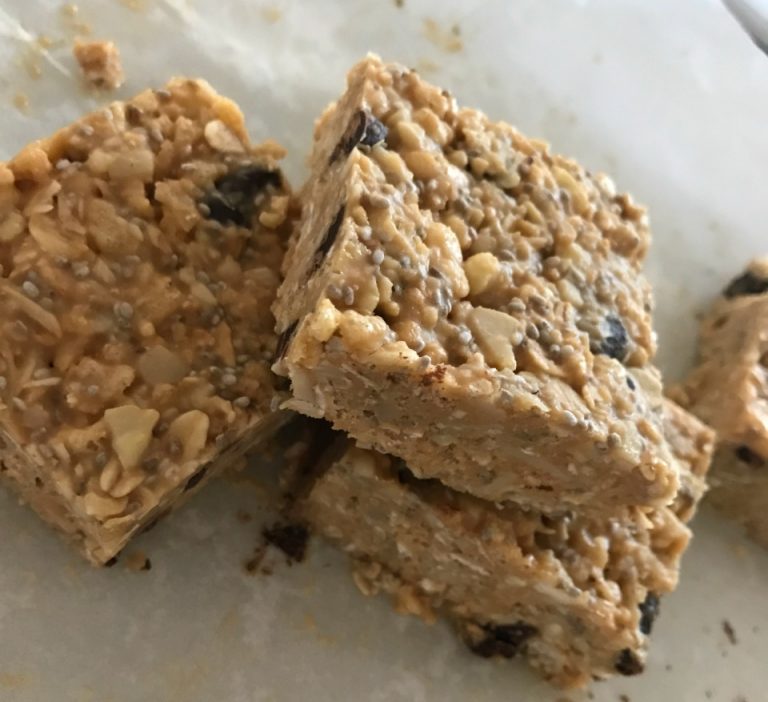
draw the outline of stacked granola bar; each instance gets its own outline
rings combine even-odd
[[[705,426],[662,397],[661,377],[655,368],[650,289],[640,269],[650,240],[645,212],[603,176],[595,176],[503,123],[495,123],[476,110],[459,108],[450,94],[423,81],[414,71],[369,56],[350,71],[346,93],[318,120],[301,222],[287,255],[275,309],[281,339],[275,370],[292,381],[286,407],[329,420],[352,439],[341,458],[312,473],[297,504],[297,514],[366,565],[357,577],[366,587],[408,593],[408,611],[443,611],[456,621],[473,648],[481,653],[526,654],[532,664],[560,685],[575,685],[616,672],[629,675],[642,671],[647,637],[660,595],[673,589],[689,533],[685,525],[703,491],[713,438]]]

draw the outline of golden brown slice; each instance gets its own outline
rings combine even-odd
[[[132,535],[156,520],[189,491],[259,439],[279,418],[270,411],[274,383],[269,367],[276,343],[271,305],[277,289],[292,199],[277,166],[283,150],[272,143],[251,146],[238,108],[201,81],[177,79],[161,90],[144,92],[126,103],[115,103],[26,148],[0,168],[0,303],[0,471],[45,520],[64,531],[97,564],[113,558]]]
[[[679,500],[669,507],[648,511],[629,507],[613,518],[589,517],[570,512],[548,514],[509,503],[501,507],[452,490],[433,480],[417,480],[400,460],[359,448],[342,438],[341,457],[333,458],[309,477],[295,507],[295,515],[357,559],[355,580],[368,595],[381,590],[394,594],[399,610],[431,618],[439,610],[454,620],[469,645],[482,656],[524,654],[534,668],[560,686],[580,686],[612,674],[635,675],[643,670],[650,630],[659,606],[659,597],[676,587],[681,556],[691,536],[685,525],[705,489],[704,478],[712,452],[713,433],[693,417],[666,400],[664,415],[669,442],[682,467],[683,485]]]
[[[474,110],[459,108],[449,93],[423,81],[414,71],[369,56],[350,71],[346,94],[326,111],[317,125],[300,231],[286,260],[286,276],[275,309],[283,339],[276,371],[291,379],[293,396],[287,406],[312,416],[323,416],[364,444],[405,459],[415,474],[494,501],[510,500],[550,508],[566,503],[606,511],[628,504],[663,506],[680,486],[677,468],[664,440],[658,413],[661,384],[650,362],[655,351],[649,287],[640,269],[650,240],[645,213],[604,176],[592,176],[573,161],[550,153],[546,145]]]

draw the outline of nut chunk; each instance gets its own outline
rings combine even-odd
[[[492,122],[478,111],[459,108],[449,94],[422,81],[413,71],[369,57],[351,70],[346,94],[326,111],[317,124],[303,219],[285,266],[286,275],[275,309],[282,340],[276,371],[291,378],[293,396],[287,406],[313,416],[323,416],[367,446],[404,458],[418,477],[440,479],[449,486],[494,501],[512,500],[551,508],[565,503],[608,509],[627,504],[660,506],[670,502],[678,487],[678,469],[664,441],[658,413],[661,386],[650,362],[655,350],[649,287],[640,270],[649,241],[645,212],[626,195],[617,195],[609,178],[591,176],[571,160],[551,154],[543,143],[528,139],[508,124]]]
[[[768,403],[768,262],[766,258],[753,261],[745,272],[731,281],[702,323],[699,348],[699,363],[679,390],[679,400],[693,412],[715,429],[719,441],[713,464],[711,502],[723,512],[743,524],[751,537],[768,547]]]
[[[118,49],[114,43],[106,41],[97,41],[86,43],[76,42],[73,53],[81,68],[85,78],[93,87],[109,90],[117,89],[123,83],[124,75]]]
[[[134,533],[154,522],[185,494],[258,439],[280,417],[269,411],[274,389],[269,364],[277,344],[271,307],[276,291],[293,202],[276,165],[283,151],[273,144],[250,146],[238,108],[201,81],[177,79],[160,91],[146,91],[127,103],[116,103],[27,148],[0,168],[0,303],[0,471],[43,518],[60,528],[97,564],[110,560]]]
[[[669,507],[647,511],[627,507],[614,517],[586,517],[573,512],[548,514],[510,504],[498,506],[449,489],[434,480],[418,480],[396,459],[349,445],[341,458],[309,479],[295,510],[312,528],[344,548],[356,561],[355,580],[366,595],[382,590],[394,595],[399,611],[431,619],[439,611],[453,620],[473,651],[485,657],[524,655],[540,673],[560,686],[579,686],[615,674],[632,675],[643,671],[647,645],[661,596],[676,588],[680,558],[691,536],[685,524],[703,491],[702,486],[712,448],[713,434],[693,417],[668,403],[666,414],[670,442],[682,467],[683,499]]]

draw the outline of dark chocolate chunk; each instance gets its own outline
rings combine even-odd
[[[629,341],[629,337],[623,324],[619,318],[613,315],[608,315],[601,326],[602,339],[598,340],[592,339],[590,345],[591,351],[596,354],[603,354],[620,361],[623,361],[627,353]]]
[[[486,625],[482,627],[486,633],[485,638],[470,644],[471,651],[482,657],[502,656],[509,659],[520,653],[524,645],[530,638],[538,633],[538,629],[522,621],[509,625]]]
[[[189,478],[184,488],[184,492],[188,491],[193,488],[201,482],[205,476],[208,470],[208,466],[206,465],[200,470]]]
[[[289,325],[280,335],[277,342],[275,353],[275,361],[281,359],[287,349],[289,343],[296,330],[298,323],[298,319]]]
[[[282,180],[280,172],[269,170],[257,165],[249,165],[238,169],[224,175],[214,182],[214,189],[205,196],[201,203],[204,207],[203,211],[206,216],[222,224],[234,224],[240,226],[248,225],[254,212],[254,198],[268,186],[280,187]]]
[[[745,445],[739,445],[735,450],[736,457],[742,462],[754,466],[762,466],[765,460]]]
[[[650,635],[654,622],[660,611],[660,599],[655,593],[649,592],[644,601],[639,606],[641,616],[639,624],[640,632],[646,635]]]
[[[747,295],[755,295],[765,293],[768,289],[768,279],[758,277],[750,271],[746,272],[735,278],[729,283],[723,291],[723,296],[729,298]]]
[[[273,545],[279,549],[286,555],[290,562],[300,562],[305,558],[307,542],[309,537],[309,532],[305,526],[298,524],[277,524],[262,531],[262,535],[269,544]]]
[[[346,205],[342,205],[328,228],[316,251],[314,258],[314,271],[320,266],[335,242],[343,222]]]
[[[618,673],[627,676],[633,676],[642,673],[644,669],[644,665],[633,651],[628,648],[624,648],[619,654],[615,663],[615,668]]]

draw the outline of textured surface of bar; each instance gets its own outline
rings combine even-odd
[[[682,497],[669,508],[646,511],[630,507],[614,518],[588,518],[569,512],[550,515],[509,504],[502,507],[450,490],[434,480],[417,480],[399,460],[348,444],[346,454],[310,479],[296,506],[297,515],[357,559],[355,579],[363,591],[370,594],[383,590],[395,596],[399,610],[429,618],[442,611],[455,621],[465,639],[476,652],[484,656],[524,654],[535,668],[558,685],[577,686],[614,674],[632,675],[643,671],[648,638],[661,596],[676,587],[680,558],[691,536],[685,524],[705,490],[704,479],[712,450],[713,434],[692,416],[666,402],[665,415],[670,443],[684,468]]]
[[[292,200],[277,166],[283,151],[274,144],[250,145],[239,109],[201,81],[177,79],[161,90],[143,92],[132,100],[111,105],[28,147],[0,168],[0,305],[0,471],[43,518],[67,534],[95,564],[114,558],[130,536],[153,522],[182,497],[254,442],[279,418],[270,411],[274,385],[269,366],[276,344],[271,306],[277,289]]]
[[[678,489],[677,468],[664,441],[658,413],[661,385],[650,363],[655,351],[649,287],[640,270],[649,241],[646,214],[604,176],[593,176],[571,160],[550,153],[545,144],[525,137],[509,125],[492,122],[477,110],[460,109],[449,94],[421,80],[414,71],[369,57],[349,72],[347,93],[318,120],[300,231],[286,260],[286,276],[276,307],[282,355],[274,368],[292,380],[291,408],[329,420],[364,444],[405,459],[418,477],[438,478],[452,487],[494,501],[512,500],[548,507],[565,503],[609,509],[626,504],[664,505]]]

